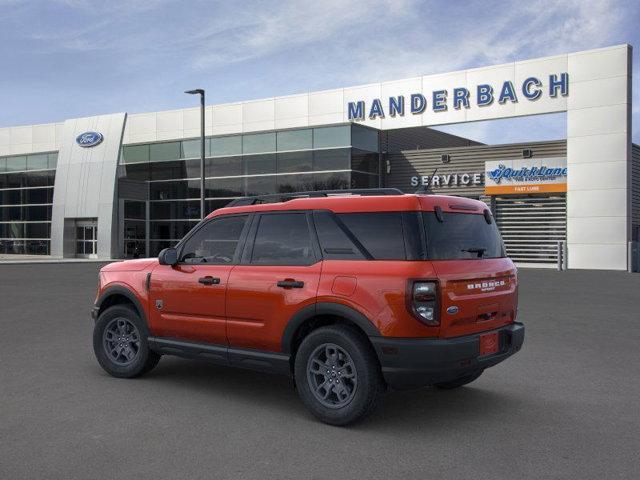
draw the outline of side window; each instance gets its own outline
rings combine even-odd
[[[181,252],[181,261],[185,263],[200,264],[228,264],[232,263],[242,231],[246,223],[248,216],[244,215],[242,216],[233,216],[225,218],[217,218],[210,221],[185,242]]]
[[[338,214],[337,216],[363,245],[375,260],[404,260],[407,258],[404,239],[402,216],[400,212],[381,212],[379,213],[352,213]]]
[[[365,258],[360,250],[349,237],[349,235],[340,227],[331,213],[327,212],[314,212],[314,221],[321,247],[323,258],[329,260],[361,260]]]
[[[284,213],[282,214],[266,214],[261,216],[257,230],[251,260],[251,264],[280,265],[309,265],[315,262],[306,214],[302,213]]]

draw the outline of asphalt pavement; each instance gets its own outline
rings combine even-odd
[[[520,318],[527,326],[525,345],[519,354],[491,369],[471,385],[454,391],[422,390],[388,393],[379,411],[363,423],[345,429],[321,424],[307,413],[287,378],[167,357],[147,377],[131,380],[114,379],[100,370],[91,348],[92,321],[88,315],[96,293],[98,263],[0,265],[0,479],[17,479],[316,479],[629,479],[640,476],[640,275],[621,272],[526,270],[520,272]]]

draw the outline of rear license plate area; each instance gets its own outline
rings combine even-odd
[[[490,355],[498,353],[500,346],[499,336],[499,332],[492,332],[480,335],[480,341],[479,355],[481,356]]]

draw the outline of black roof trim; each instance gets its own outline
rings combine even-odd
[[[403,195],[404,193],[398,189],[394,188],[380,188],[376,189],[354,189],[332,190],[326,190],[299,192],[291,192],[267,195],[246,197],[233,200],[225,207],[254,205],[258,204],[279,203],[301,198],[311,198],[337,196],[373,196],[396,195]]]

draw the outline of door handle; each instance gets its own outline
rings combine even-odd
[[[277,282],[277,286],[283,288],[303,288],[304,286],[304,282],[302,281],[298,281],[291,279],[287,279],[285,280],[279,281]]]
[[[206,276],[198,279],[198,282],[204,285],[208,285],[219,284],[220,282],[220,278],[215,278],[211,276]]]

